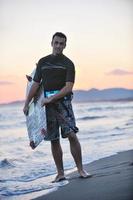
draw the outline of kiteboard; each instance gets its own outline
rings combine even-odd
[[[43,107],[41,106],[41,102],[44,97],[44,94],[42,84],[40,84],[40,86],[35,96],[30,103],[29,106],[28,112],[26,116],[26,123],[28,135],[30,143],[31,148],[34,149],[46,138],[47,131],[46,116],[45,106]],[[33,80],[34,75],[35,73],[35,69],[31,74],[30,76],[26,75],[28,82],[27,80],[26,96],[28,95],[31,87],[34,81]]]

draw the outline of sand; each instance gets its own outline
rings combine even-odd
[[[59,188],[58,190],[46,195],[37,198],[33,198],[33,199],[40,200],[133,200],[133,150],[128,151],[122,152],[112,156],[95,161],[87,165],[85,165],[85,169],[89,172],[93,174],[93,178],[83,179],[79,178],[77,172],[70,174],[69,180],[69,184]]]

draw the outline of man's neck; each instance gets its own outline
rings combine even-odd
[[[52,53],[53,56],[62,56],[63,54],[64,53],[58,54]]]

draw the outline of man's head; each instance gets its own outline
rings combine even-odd
[[[51,44],[53,48],[53,54],[56,55],[62,54],[63,51],[66,46],[67,37],[65,36],[66,35],[60,32],[57,32],[53,35]]]

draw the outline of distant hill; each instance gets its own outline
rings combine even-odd
[[[74,90],[74,96],[73,100],[74,102],[78,102],[99,101],[133,101],[133,89],[117,88],[110,88],[101,90],[93,88],[89,90]],[[23,103],[24,105],[24,100],[19,100],[21,101],[15,101],[7,103],[3,103],[0,105],[6,105],[10,104],[14,105],[21,104]]]
[[[85,102],[90,101],[110,101],[127,100],[132,100],[133,102],[133,90],[129,89],[119,88],[112,88],[100,90],[93,88],[91,89],[86,91],[84,90],[75,90],[74,93],[74,99],[72,99],[76,102],[85,101]]]

